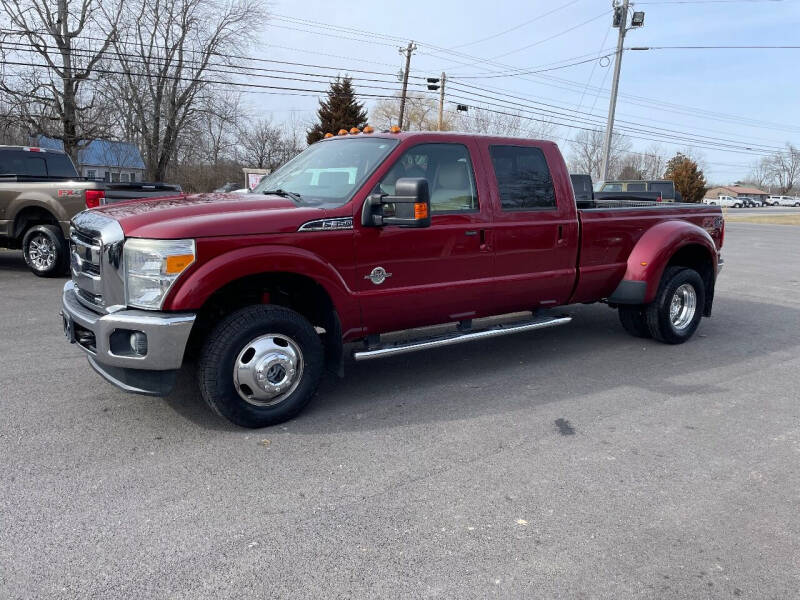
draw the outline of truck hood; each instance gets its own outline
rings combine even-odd
[[[124,202],[93,209],[119,222],[126,237],[170,239],[291,232],[295,231],[305,222],[325,216],[326,211],[318,207],[299,207],[288,198],[256,195],[211,193],[180,197],[168,197]]]

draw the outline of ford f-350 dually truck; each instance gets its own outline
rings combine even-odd
[[[71,234],[72,278],[63,289],[63,325],[67,338],[85,352],[92,367],[110,382],[129,392],[164,395],[170,392],[187,353],[196,353],[198,382],[203,397],[213,410],[244,427],[262,427],[296,416],[314,394],[325,366],[342,375],[344,345],[355,341],[354,359],[364,360],[567,323],[571,317],[544,310],[571,304],[603,301],[618,309],[622,326],[633,335],[676,345],[690,339],[703,315],[710,317],[725,228],[719,206],[630,202],[606,199],[577,210],[569,174],[557,145],[547,141],[442,133],[344,132],[314,144],[270,175],[250,195],[216,194],[123,203],[85,211],[73,218]],[[449,332],[388,343],[385,333],[451,323]],[[532,317],[479,328],[474,321],[489,316],[517,314],[529,310]]]

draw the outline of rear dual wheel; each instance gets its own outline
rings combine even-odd
[[[705,302],[705,289],[703,281],[699,274],[692,269],[680,267],[670,267],[665,270],[655,300],[648,305],[620,305],[619,310],[620,321],[627,332],[636,337],[651,337],[664,343],[673,344],[683,343],[692,337],[700,323]]]

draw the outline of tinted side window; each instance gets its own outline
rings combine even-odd
[[[47,170],[45,160],[42,153],[33,153],[21,150],[7,150],[5,151],[0,151],[0,174],[28,175],[33,176],[47,176]]]
[[[670,198],[674,197],[674,185],[669,183],[655,183],[651,182],[649,185],[649,191],[654,192],[661,192],[663,198]]]
[[[502,206],[504,210],[513,210],[539,208],[556,208],[555,195],[551,175],[543,153],[539,148],[519,146],[497,146],[490,146],[490,152],[499,189]]]
[[[431,213],[476,211],[479,207],[475,184],[469,152],[465,145],[451,143],[432,143],[417,145],[406,151],[396,162],[378,185],[377,192],[394,196],[396,179],[407,177],[421,177],[427,179],[430,192]]]
[[[637,192],[641,191],[642,192],[646,191],[646,185],[644,181],[640,183],[627,183],[627,192]]]
[[[56,177],[74,177],[78,175],[71,161],[66,154],[48,153],[44,155],[46,159],[48,175]]]

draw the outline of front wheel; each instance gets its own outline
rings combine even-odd
[[[66,274],[68,266],[68,246],[60,228],[54,225],[39,225],[29,228],[23,237],[22,246],[24,260],[33,273],[40,277],[55,277]]]
[[[231,314],[218,324],[207,340],[202,351],[198,371],[201,394],[212,409],[232,422],[243,427],[256,428],[277,424],[292,418],[302,410],[314,395],[322,375],[324,356],[322,342],[314,327],[301,315],[287,308],[269,305],[257,305],[244,308]]]
[[[664,272],[655,300],[646,308],[646,319],[648,328],[653,338],[659,341],[670,344],[680,344],[691,338],[699,325],[705,301],[705,290],[703,280],[697,272],[689,268],[671,267]]]

